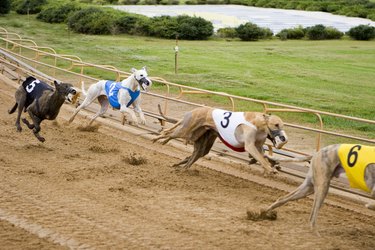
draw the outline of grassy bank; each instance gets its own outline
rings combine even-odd
[[[173,82],[206,89],[266,100],[279,102],[375,120],[375,48],[375,41],[364,42],[348,40],[326,41],[283,41],[275,40],[256,42],[249,42],[218,40],[200,41],[180,41],[179,66],[179,75],[174,75],[174,41],[146,37],[122,36],[92,36],[76,34],[68,31],[65,25],[53,25],[36,21],[34,16],[28,17],[11,14],[0,18],[0,26],[34,40],[40,45],[53,47],[58,53],[79,55],[84,61],[102,64],[110,64],[128,72],[131,67],[149,66],[150,76],[159,76]],[[333,125],[345,128],[354,126],[360,130],[375,137],[375,129],[373,125],[360,125],[327,119],[325,121],[328,126]]]

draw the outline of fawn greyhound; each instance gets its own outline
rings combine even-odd
[[[256,160],[262,165],[266,174],[271,173],[275,173],[278,171],[272,168],[270,163],[265,159],[263,147],[266,139],[269,138],[277,148],[281,148],[287,141],[287,136],[283,129],[283,122],[278,116],[265,114],[257,112],[232,112],[224,110],[207,107],[200,107],[186,113],[183,118],[172,127],[163,131],[159,136],[153,139],[153,143],[161,139],[165,139],[162,144],[166,143],[170,140],[176,138],[182,138],[189,142],[194,143],[194,150],[191,156],[173,166],[179,166],[183,164],[185,168],[189,168],[194,162],[208,153],[213,145],[216,138],[219,137],[225,145],[236,151],[246,151]]]
[[[306,161],[311,160],[310,168],[304,181],[297,189],[285,196],[280,198],[266,209],[267,212],[283,205],[289,201],[297,200],[314,193],[314,200],[310,218],[310,227],[315,230],[316,221],[319,210],[328,192],[330,182],[333,177],[337,177],[342,173],[346,173],[351,187],[360,189],[367,192],[371,193],[371,196],[375,198],[375,147],[371,147],[362,145],[350,144],[337,144],[328,146],[323,148],[312,156],[297,159],[285,160],[286,161]],[[375,203],[366,204],[367,208],[375,210]],[[277,159],[273,159],[280,162],[284,160]]]

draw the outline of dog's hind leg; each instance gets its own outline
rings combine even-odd
[[[20,124],[21,115],[26,103],[26,97],[21,97],[16,104],[18,104],[18,109],[17,116],[15,124],[16,127],[18,132],[21,132],[22,130],[22,128]]]
[[[365,172],[365,180],[366,184],[369,188],[371,191],[371,195],[374,199],[375,197],[375,164],[371,164],[367,166]],[[366,206],[368,209],[375,210],[375,202],[371,202],[371,203],[366,204]]]
[[[312,177],[310,171],[302,184],[295,190],[285,196],[280,198],[266,209],[266,211],[269,211],[281,206],[290,201],[297,200],[305,197],[313,193],[314,191],[314,186],[312,182]]]
[[[180,163],[173,165],[175,166],[179,166],[183,164],[186,164],[182,167],[187,168],[189,168],[193,164],[200,158],[208,154],[212,147],[217,137],[217,133],[215,131],[211,130],[207,130],[204,134],[199,137],[194,143],[194,150],[191,156],[186,158],[182,161]]]
[[[73,121],[75,117],[81,109],[85,108],[91,104],[95,99],[98,96],[91,95],[87,95],[83,102],[78,106],[70,118],[68,122],[70,123],[73,122]]]
[[[34,127],[34,124],[32,124],[25,118],[23,118],[22,120],[25,125],[30,129],[34,129],[35,125]]]
[[[98,100],[101,106],[100,110],[92,117],[88,125],[90,126],[94,121],[97,117],[103,115],[108,109],[109,105],[109,101],[108,101],[107,97],[102,95],[98,97]]]
[[[33,126],[33,132],[35,136],[39,141],[44,142],[45,140],[45,138],[39,135],[39,133],[41,129],[40,124],[42,120],[38,117],[33,114],[29,109],[28,112],[28,113],[33,121],[33,124],[29,124],[27,120],[25,119],[23,119],[23,122],[31,129]]]

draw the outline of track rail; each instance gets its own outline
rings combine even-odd
[[[216,142],[214,146],[211,151],[217,155],[223,156],[236,161],[243,164],[248,164],[248,157],[238,153],[232,151],[228,151],[222,147],[220,147],[220,143]],[[347,193],[360,196],[366,198],[372,199],[372,197],[366,193],[352,189],[344,187],[345,183],[345,178],[340,178],[331,182],[331,187],[338,190],[343,191]],[[280,172],[293,177],[297,178],[300,183],[305,179],[305,171],[297,171],[287,166],[283,166]],[[138,135],[151,134],[157,135],[159,134],[158,130],[150,127],[142,126],[138,126],[137,129],[139,131]],[[106,119],[110,120],[117,123],[121,121],[119,117],[111,116],[106,116]],[[95,113],[97,109],[92,108],[85,110],[93,114]],[[179,144],[183,145],[183,141],[181,140],[175,139]],[[296,164],[289,164],[287,165],[298,165]],[[267,147],[264,148],[267,150]],[[307,168],[304,169],[307,170]]]

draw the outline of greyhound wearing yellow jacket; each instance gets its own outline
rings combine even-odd
[[[280,198],[266,209],[267,212],[283,205],[289,201],[300,199],[314,193],[314,200],[310,218],[311,229],[315,229],[316,219],[320,208],[328,192],[330,182],[333,177],[337,177],[342,173],[346,173],[351,187],[359,189],[371,193],[371,196],[375,198],[375,147],[353,144],[337,144],[325,147],[316,153],[311,157],[305,157],[303,160],[311,160],[311,165],[305,180],[297,189],[285,196]],[[375,203],[370,204],[365,204],[367,208],[375,210]],[[289,160],[286,161],[302,161],[301,159]],[[277,159],[272,159],[277,161]]]

